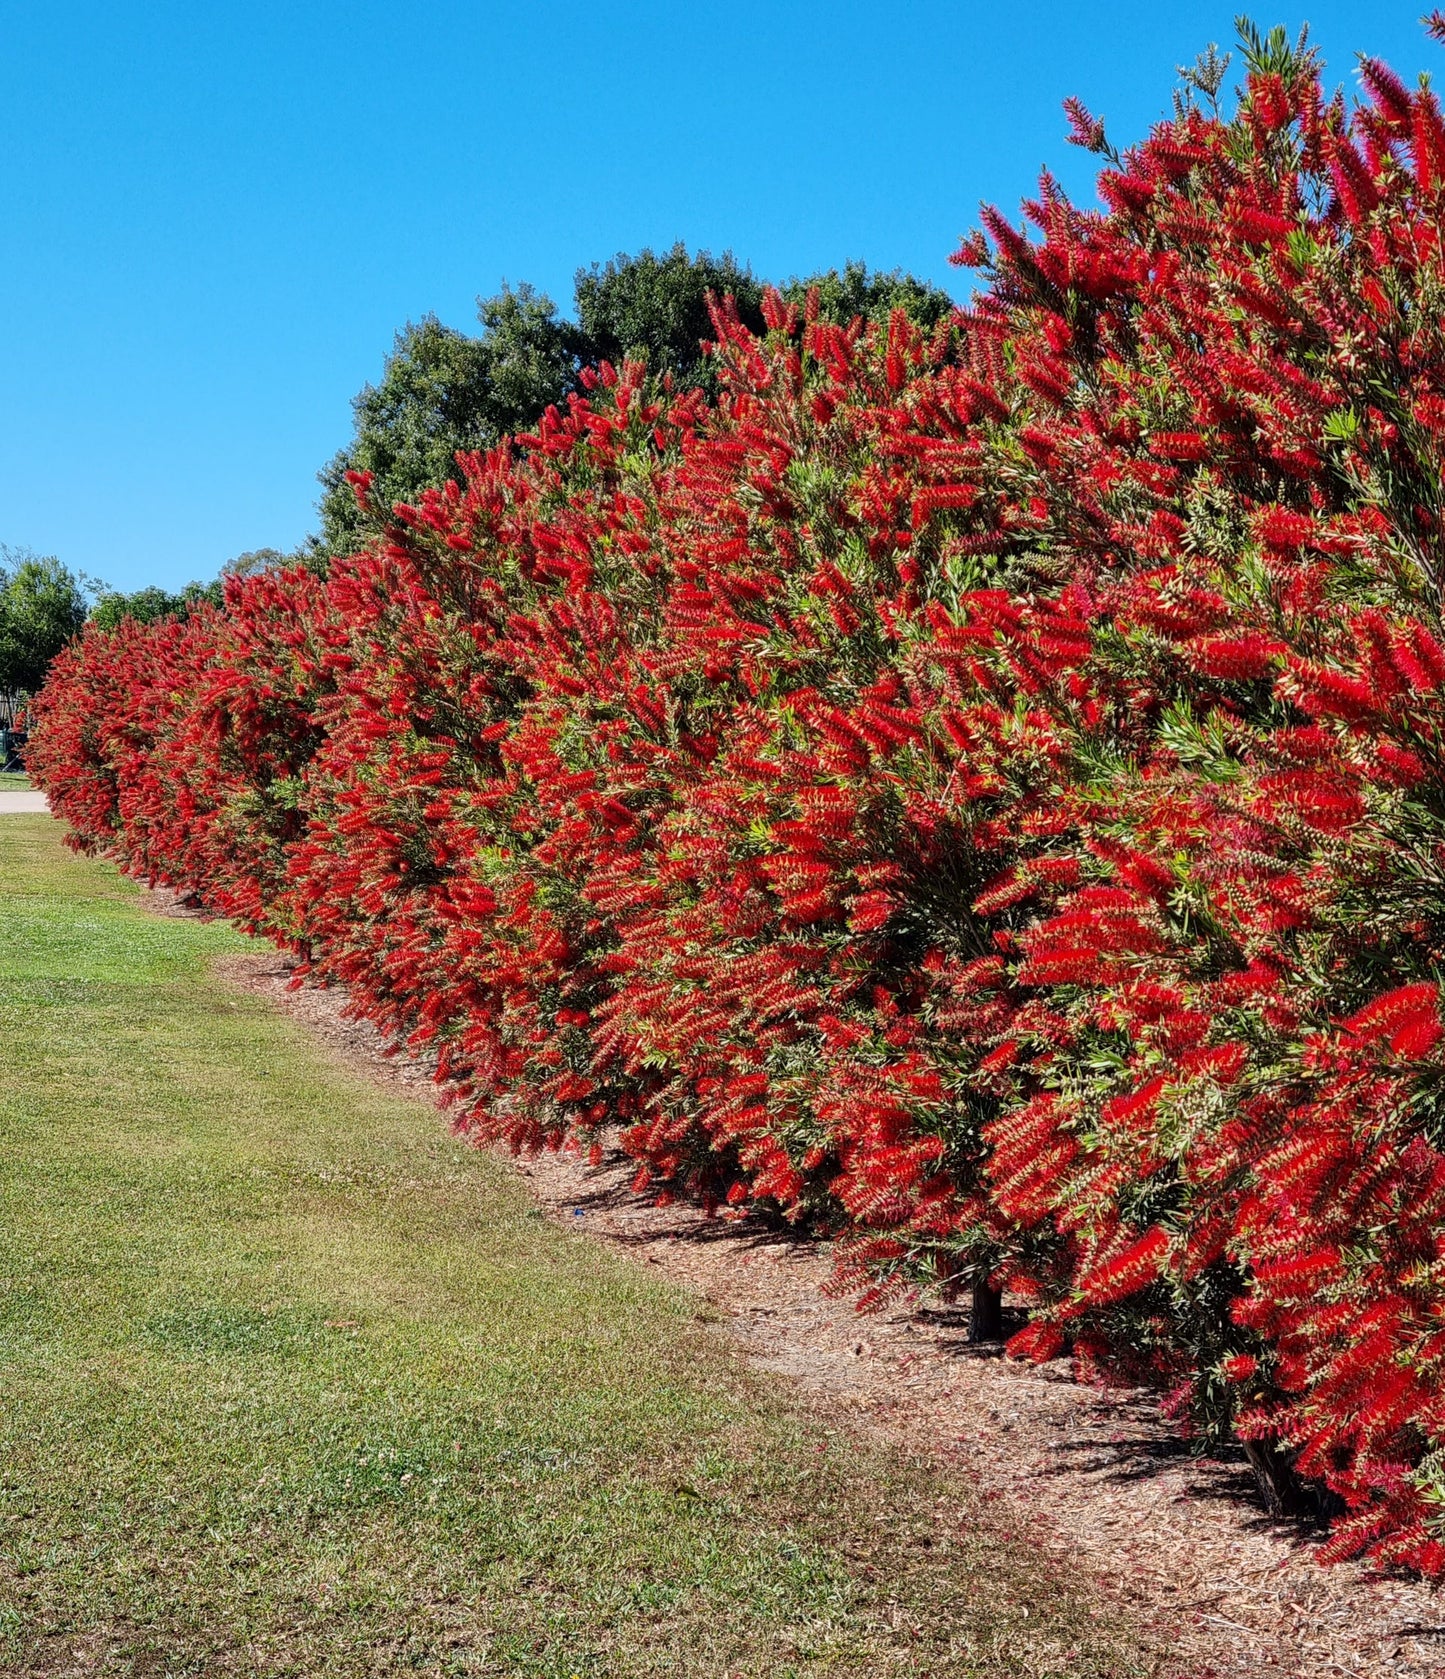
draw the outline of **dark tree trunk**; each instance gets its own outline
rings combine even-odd
[[[974,1279],[972,1287],[971,1308],[968,1338],[972,1344],[1002,1340],[1003,1334],[1001,1291],[990,1286],[986,1276],[979,1276]]]
[[[1258,1483],[1265,1506],[1272,1517],[1295,1518],[1312,1513],[1312,1503],[1295,1472],[1290,1455],[1271,1442],[1263,1440],[1246,1440],[1241,1443]]]

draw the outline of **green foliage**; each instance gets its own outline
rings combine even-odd
[[[681,386],[712,385],[701,344],[714,337],[707,297],[733,295],[743,320],[755,331],[762,331],[762,284],[727,251],[719,259],[704,250],[691,258],[681,241],[660,257],[647,248],[634,257],[620,253],[605,264],[578,270],[575,281],[575,299],[585,362],[619,362],[626,356],[643,357],[654,374],[671,373]]]
[[[146,625],[170,617],[184,615],[202,603],[220,607],[224,597],[224,582],[227,577],[246,578],[265,571],[300,564],[315,570],[324,569],[324,560],[313,541],[290,553],[269,546],[241,553],[221,566],[221,576],[207,583],[192,581],[176,593],[152,585],[129,593],[99,588],[89,617],[102,630],[112,631],[125,619]]]
[[[782,290],[786,299],[801,308],[811,287],[818,288],[821,318],[846,326],[854,317],[885,321],[894,309],[901,309],[918,325],[929,330],[948,318],[957,305],[947,292],[900,270],[870,272],[862,262],[848,262],[841,271],[834,269],[791,281]]]
[[[1275,25],[1265,34],[1245,14],[1235,18],[1236,29],[1247,67],[1253,76],[1278,76],[1288,82],[1301,73],[1313,70],[1318,56],[1309,43],[1309,26],[1305,23],[1292,45],[1283,25]]]
[[[28,551],[0,547],[0,691],[10,694],[35,692],[41,684],[51,661],[80,629],[87,611],[78,579],[53,556],[38,556]]]
[[[486,447],[502,436],[525,428],[573,387],[579,362],[579,337],[549,298],[524,284],[479,303],[480,338],[461,333],[430,316],[399,333],[379,384],[366,386],[354,400],[355,436],[321,472],[322,549],[333,554],[352,551],[363,539],[363,525],[346,472],[366,470],[375,474],[374,498],[379,506],[413,500],[422,489],[454,477],[456,452]]]
[[[181,611],[185,604],[183,597],[155,586],[149,586],[130,593],[107,591],[99,596],[90,615],[93,622],[106,631],[114,630],[125,618],[140,623],[152,623]]]
[[[259,549],[246,551],[226,563],[222,568],[222,576],[247,577],[292,563],[301,556],[297,554],[288,554],[272,547],[263,547]],[[194,589],[199,586],[193,584],[189,588]]]
[[[670,375],[680,388],[716,386],[702,345],[713,337],[708,296],[732,296],[749,328],[761,332],[764,283],[730,254],[690,253],[681,241],[660,255],[647,248],[577,271],[574,290],[575,324],[561,316],[553,300],[524,282],[478,302],[479,336],[460,332],[430,315],[398,332],[379,383],[366,385],[353,401],[354,435],[319,473],[321,533],[292,554],[267,547],[244,553],[222,568],[222,575],[246,576],[272,566],[299,562],[322,573],[332,556],[354,552],[370,532],[345,475],[356,470],[373,473],[373,505],[382,508],[416,500],[423,490],[457,477],[456,453],[484,448],[533,426],[549,405],[564,403],[584,367],[641,356],[655,375]],[[927,330],[944,321],[955,306],[947,292],[902,271],[872,272],[859,261],[781,286],[782,295],[801,309],[810,288],[818,287],[821,317],[846,325],[854,318],[884,319],[898,307]],[[130,593],[101,589],[90,616],[103,629],[112,630],[126,618],[145,624],[186,612],[199,600],[221,603],[220,580],[171,592],[153,585]],[[72,632],[69,628],[37,667],[40,671]]]
[[[374,475],[372,501],[381,509],[416,500],[422,490],[457,476],[455,457],[531,427],[549,405],[564,402],[583,367],[641,356],[656,375],[670,375],[680,387],[715,387],[702,345],[713,337],[708,296],[733,296],[743,321],[760,332],[764,283],[730,254],[690,253],[681,242],[659,255],[648,249],[576,271],[574,298],[576,325],[561,317],[553,300],[524,283],[479,303],[480,336],[464,334],[430,316],[399,333],[378,384],[366,386],[354,400],[355,436],[322,471],[320,557],[353,552],[369,533],[345,474],[365,469]],[[879,319],[900,307],[925,328],[935,327],[956,307],[947,293],[902,271],[871,272],[859,261],[789,282],[782,293],[802,309],[809,287],[818,286],[823,317],[845,325],[855,317]]]
[[[478,365],[481,376],[476,391],[477,415],[488,441],[531,425],[549,404],[560,401],[572,384],[581,348],[575,328],[558,317],[556,306],[549,297],[524,282],[514,290],[505,286],[500,293],[479,303],[479,321],[483,328]]]
[[[221,604],[221,583],[217,581],[207,584],[192,581],[176,594],[153,585],[130,593],[105,591],[98,596],[90,614],[91,620],[103,630],[114,630],[125,618],[140,623],[153,623],[170,616],[182,615],[201,602]]]

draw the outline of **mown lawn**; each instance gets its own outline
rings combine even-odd
[[[1142,1655],[1023,1545],[992,1532],[961,1487],[808,1420],[784,1393],[745,1372],[692,1298],[538,1217],[507,1166],[457,1145],[431,1107],[384,1094],[330,1062],[293,1023],[208,974],[209,959],[244,945],[225,927],[152,917],[112,868],[69,856],[50,817],[0,816],[0,1670],[7,1674],[467,1674],[545,1676],[1128,1675],[1148,1670]]]

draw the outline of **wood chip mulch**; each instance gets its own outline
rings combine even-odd
[[[516,1167],[548,1214],[660,1271],[708,1301],[755,1367],[788,1378],[801,1398],[837,1424],[881,1434],[911,1451],[923,1451],[972,1485],[1011,1531],[1028,1536],[1071,1579],[1090,1576],[1161,1655],[1158,1679],[1445,1679],[1445,1593],[1412,1579],[1383,1576],[1352,1564],[1323,1568],[1312,1557],[1319,1535],[1264,1516],[1245,1463],[1192,1458],[1143,1393],[1093,1390],[1074,1383],[1067,1360],[1036,1367],[1005,1359],[999,1347],[969,1346],[962,1313],[922,1304],[866,1316],[822,1291],[831,1271],[826,1251],[748,1220],[706,1219],[690,1206],[656,1207],[630,1193],[631,1168],[615,1157],[594,1170],[577,1154],[517,1160]],[[272,1000],[342,1060],[389,1086],[424,1095],[432,1089],[425,1065],[387,1056],[373,1027],[346,1018],[344,992],[308,987],[291,990],[288,964],[272,953],[226,959],[217,967],[225,979]],[[169,894],[153,893],[151,906],[163,913],[186,913]]]

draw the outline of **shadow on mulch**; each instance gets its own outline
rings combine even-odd
[[[1007,1342],[1027,1325],[1029,1314],[1022,1308],[1006,1305],[1001,1310],[1002,1332],[1000,1337],[977,1341],[969,1341],[970,1309],[965,1305],[920,1306],[912,1314],[913,1321],[939,1330],[956,1332],[957,1339],[941,1340],[935,1344],[938,1350],[950,1357],[962,1359],[996,1359],[1004,1356]]]
[[[1190,1458],[1209,1468],[1189,1482],[1189,1496],[1234,1509],[1242,1526],[1281,1537],[1294,1548],[1317,1542],[1329,1523],[1318,1511],[1292,1517],[1272,1516],[1262,1507],[1259,1486],[1240,1446],[1221,1447],[1204,1456],[1186,1439],[1164,1432],[1147,1399],[1126,1400],[1122,1418],[1117,1393],[1094,1407],[1103,1427],[1131,1421],[1139,1431],[1100,1439],[1067,1439],[1056,1442],[1055,1476],[1095,1474],[1117,1485],[1148,1483]],[[700,1215],[672,1232],[671,1239],[683,1245],[703,1247],[727,1243],[746,1253],[770,1250],[814,1251],[817,1241],[816,1233],[756,1206],[743,1219],[724,1212],[711,1218]],[[990,1360],[1003,1358],[1007,1341],[1026,1326],[1029,1313],[1019,1306],[1004,1306],[1002,1336],[977,1343],[968,1339],[970,1312],[966,1303],[918,1306],[909,1316],[914,1323],[941,1332],[933,1347],[940,1355],[956,1360]],[[616,1176],[569,1198],[568,1206],[581,1215],[636,1209],[639,1200],[626,1178]],[[657,1232],[614,1227],[608,1238],[623,1247],[652,1245]],[[1057,1372],[1041,1366],[1034,1374],[1074,1385],[1067,1361],[1059,1360]],[[624,1155],[610,1151],[603,1165],[617,1170],[630,1164]]]
[[[817,1234],[763,1208],[752,1208],[744,1218],[731,1217],[724,1211],[711,1218],[701,1215],[670,1233],[670,1239],[686,1245],[705,1246],[728,1242],[746,1250],[784,1249],[800,1253],[817,1251]],[[644,1203],[628,1182],[619,1177],[570,1197],[568,1204],[574,1212],[606,1212],[634,1210]],[[623,1228],[609,1232],[609,1239],[622,1246],[645,1245],[656,1241],[656,1232],[644,1230],[635,1232]],[[618,1154],[603,1161],[603,1169],[635,1165],[625,1157]]]
[[[1204,1472],[1190,1479],[1185,1490],[1190,1498],[1223,1505],[1234,1511],[1241,1526],[1257,1533],[1274,1535],[1296,1549],[1317,1543],[1330,1526],[1326,1510],[1317,1507],[1294,1516],[1273,1515],[1262,1506],[1260,1488],[1243,1449],[1236,1445],[1221,1446],[1203,1455],[1186,1439],[1162,1434],[1143,1433],[1124,1436],[1116,1434],[1104,1439],[1063,1439],[1053,1446],[1057,1461],[1054,1475],[1097,1474],[1118,1485],[1149,1482],[1184,1460],[1193,1460]],[[1117,1424],[1119,1412],[1099,1410]]]

